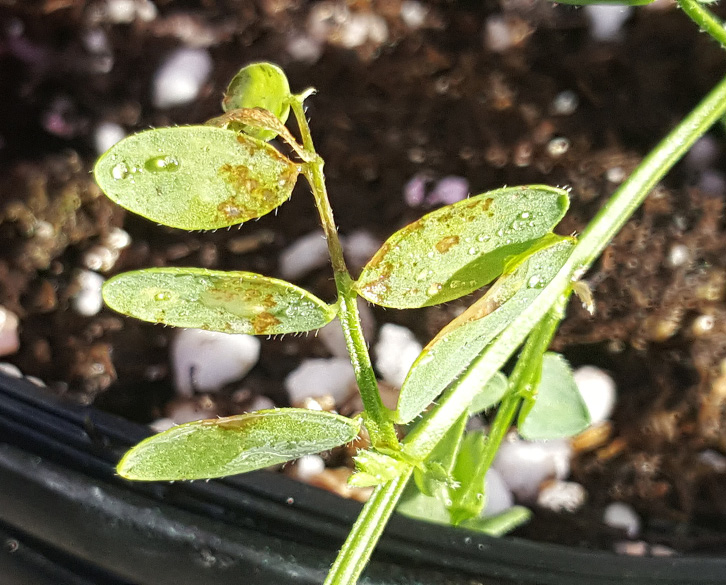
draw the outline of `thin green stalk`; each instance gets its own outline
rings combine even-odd
[[[442,396],[437,404],[404,440],[404,453],[416,460],[425,460],[446,431],[468,407],[479,388],[499,370],[561,296],[567,293],[573,282],[581,277],[643,201],[651,190],[699,138],[726,113],[726,79],[723,79],[645,158],[585,229],[577,245],[563,267],[532,304],[519,315],[490,346]]]
[[[399,444],[395,430],[387,409],[382,402],[376,378],[362,329],[353,283],[346,265],[332,210],[329,202],[323,171],[324,161],[315,151],[314,146],[301,99],[292,99],[291,105],[297,120],[305,150],[314,155],[311,161],[303,165],[304,173],[311,187],[326,239],[334,273],[334,278],[339,298],[339,316],[365,411],[365,420],[371,443],[375,446],[397,449]]]
[[[699,26],[702,31],[706,32],[712,37],[720,43],[726,49],[726,30],[723,22],[718,19],[712,12],[696,0],[677,0],[678,3],[682,10]]]
[[[508,392],[498,410],[487,437],[487,441],[478,468],[483,468],[482,478],[493,462],[503,440],[511,426],[524,398],[522,391],[523,387],[529,390],[532,386],[536,387],[541,376],[542,358],[550,344],[560,322],[564,315],[564,311],[568,296],[563,296],[557,304],[544,318],[537,326],[527,340],[510,377]]]
[[[356,583],[367,563],[384,530],[389,518],[393,512],[400,498],[413,471],[413,467],[409,467],[404,474],[377,487],[359,515],[324,582],[324,585],[352,585]]]

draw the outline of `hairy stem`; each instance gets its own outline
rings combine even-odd
[[[365,411],[365,421],[372,445],[397,449],[399,444],[393,424],[387,410],[381,400],[379,389],[362,329],[353,283],[345,262],[341,245],[327,193],[323,170],[324,162],[320,156],[316,154],[301,99],[294,99],[291,105],[299,126],[304,148],[312,155],[312,160],[303,165],[304,173],[311,187],[330,254],[339,301],[339,316]]]
[[[413,471],[413,467],[409,467],[404,474],[376,488],[371,497],[364,506],[327,576],[324,585],[353,585],[357,582],[386,526],[387,522],[400,498]]]
[[[723,23],[709,10],[696,0],[677,0],[678,3],[682,10],[699,26],[702,31],[706,32],[717,41],[726,49],[726,30]]]

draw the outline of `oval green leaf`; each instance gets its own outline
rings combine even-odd
[[[106,304],[117,311],[145,321],[181,327],[206,329],[228,333],[244,333],[254,335],[270,335],[308,331],[322,327],[336,317],[337,309],[306,291],[290,283],[248,272],[227,272],[193,268],[171,268],[155,268],[123,273],[108,280],[103,287],[103,296]]]
[[[265,142],[228,129],[205,126],[186,126],[151,130],[130,136],[116,144],[97,161],[94,171],[96,181],[107,196],[130,211],[165,225],[189,230],[221,228],[241,223],[265,215],[286,201],[292,193],[300,168]]]
[[[142,481],[190,480],[223,477],[266,467],[339,446],[355,439],[360,429],[359,421],[322,411],[289,408],[259,411],[225,418],[197,421],[180,425],[146,439],[127,452],[117,466],[117,472],[124,478]]]
[[[576,385],[571,369],[564,357],[557,353],[547,352],[543,357],[541,378],[534,399],[534,403],[531,409],[523,409],[520,413],[518,428],[521,437],[532,440],[541,440],[570,437],[586,429],[590,424],[589,412]]]
[[[539,249],[518,265],[511,267],[512,272],[503,275],[490,290],[458,317],[450,323],[427,345],[414,363],[402,387],[396,413],[396,420],[400,423],[409,422],[421,413],[453,380],[457,378],[476,357],[486,349],[487,345],[533,301],[556,274],[571,253],[575,243],[575,239],[550,236],[550,245]]]
[[[281,68],[271,63],[262,62],[248,65],[240,70],[231,81],[225,93],[222,103],[222,107],[225,112],[242,108],[261,108],[268,111],[284,124],[289,116],[290,108],[290,90],[289,83],[285,74]],[[277,132],[271,129],[263,129],[254,126],[242,125],[243,131],[257,138],[267,141],[275,138]]]
[[[485,193],[439,209],[398,231],[387,240],[363,270],[356,284],[359,294],[374,304],[396,308],[415,308],[443,303],[463,296],[489,283],[501,273],[507,259],[523,252],[539,238],[546,234],[561,220],[569,205],[567,191],[546,186],[525,186],[502,189]]]

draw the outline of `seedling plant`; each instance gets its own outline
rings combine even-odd
[[[338,297],[330,304],[291,283],[255,273],[162,267],[123,273],[109,280],[102,289],[106,303],[120,312],[155,323],[253,335],[273,335],[316,330],[339,317],[365,409],[352,419],[332,413],[295,408],[281,408],[180,425],[147,439],[128,451],[117,467],[122,477],[144,481],[208,479],[240,473],[282,463],[354,441],[364,430],[369,446],[358,451],[352,485],[375,487],[328,574],[326,585],[352,585],[358,580],[393,511],[499,535],[527,519],[528,511],[518,506],[495,518],[481,518],[486,499],[484,478],[505,435],[514,424],[521,436],[535,440],[570,436],[588,427],[589,417],[564,358],[547,350],[573,291],[589,309],[594,303],[582,276],[655,185],[702,134],[726,114],[726,78],[722,81],[660,142],[616,192],[579,237],[555,235],[552,231],[569,208],[568,191],[543,185],[509,187],[483,193],[433,211],[392,235],[354,279],[348,271],[326,190],[322,160],[314,146],[303,104],[315,91],[292,94],[283,71],[271,63],[255,63],[244,68],[233,78],[222,100],[223,114],[203,125],[154,129],[130,136],[111,148],[95,165],[95,178],[105,193],[122,206],[157,223],[186,230],[209,230],[240,224],[273,211],[290,197],[301,174],[309,184],[326,238]],[[387,308],[406,309],[436,305],[467,295],[488,285],[489,289],[431,340],[408,371],[395,411],[384,408],[360,323],[356,297]],[[726,29],[703,5],[693,0],[678,0],[685,13],[726,47]],[[468,418],[486,410],[496,412],[487,435],[465,431]],[[299,139],[285,126],[291,111],[295,118]],[[519,349],[518,357],[506,376],[502,370]]]

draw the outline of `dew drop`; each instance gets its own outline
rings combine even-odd
[[[430,297],[436,294],[442,290],[442,284],[438,283],[434,283],[428,288],[427,293]]]
[[[526,211],[524,211],[520,214],[520,218],[523,219],[528,219],[530,216],[530,212]]]
[[[129,174],[129,170],[128,166],[124,163],[120,162],[113,167],[111,171],[112,177],[117,180],[125,179]]]
[[[472,247],[468,249],[468,254],[470,255],[474,255],[477,253],[477,249],[474,247]]]
[[[540,288],[543,286],[543,282],[542,278],[538,275],[532,275],[527,282],[527,286],[530,288]]]
[[[144,164],[145,169],[151,172],[171,172],[176,171],[179,167],[179,163],[177,159],[168,155],[158,155],[160,156],[153,157],[147,160]]]
[[[155,301],[159,301],[159,302],[171,300],[172,296],[170,292],[168,291],[159,291],[153,297]]]

